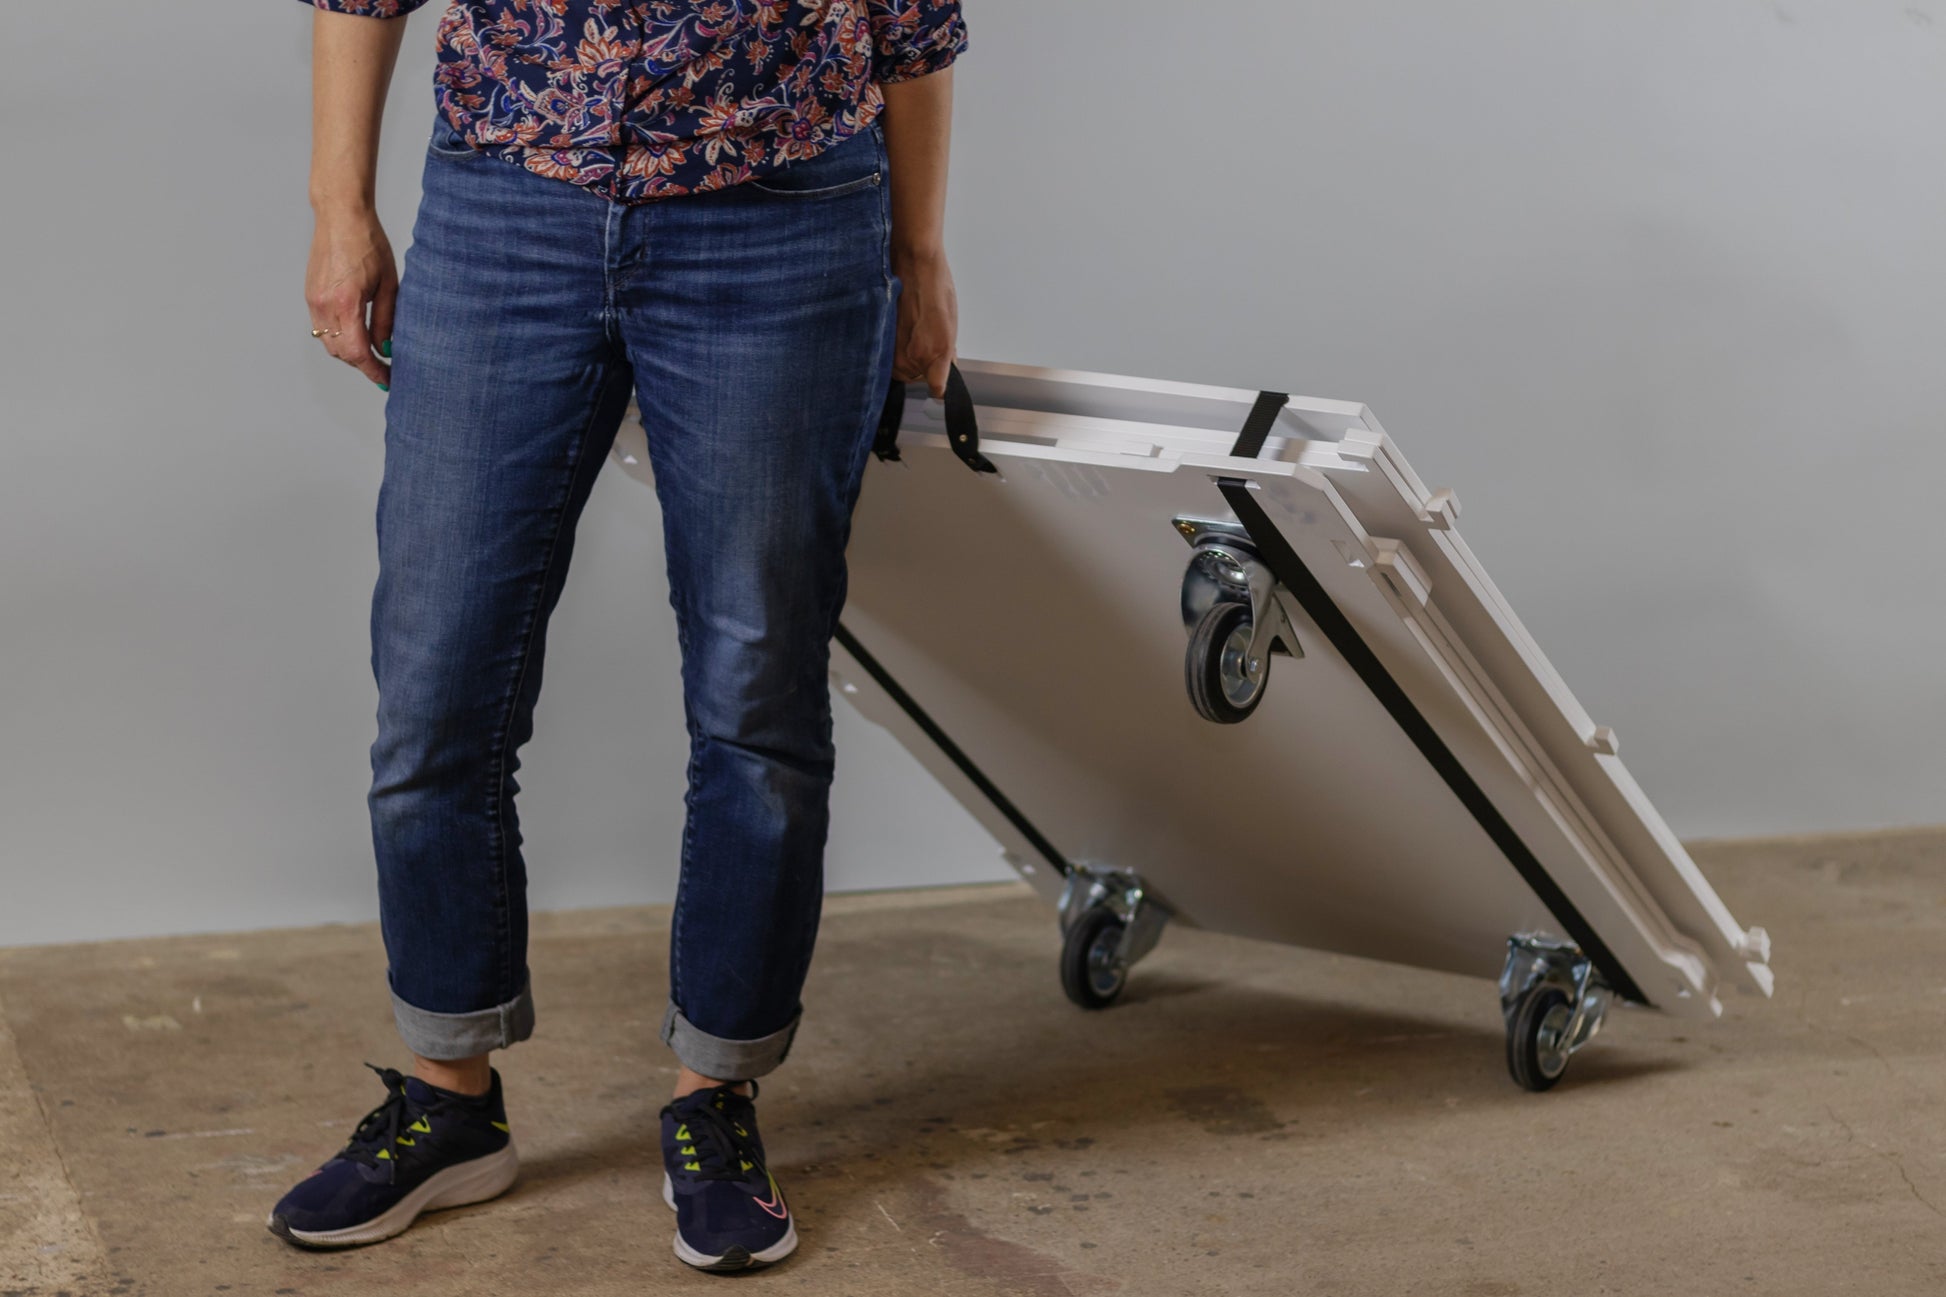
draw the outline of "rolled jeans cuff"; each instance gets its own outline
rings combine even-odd
[[[667,1007],[660,1038],[672,1048],[681,1063],[693,1071],[720,1081],[742,1081],[765,1075],[780,1065],[787,1055],[802,1016],[801,1007],[785,1027],[766,1036],[745,1040],[714,1036],[695,1027],[671,1000]]]
[[[530,985],[525,983],[516,997],[502,1005],[464,1013],[437,1013],[410,1004],[393,992],[392,997],[396,1027],[406,1046],[417,1056],[437,1060],[468,1058],[527,1039],[533,1033],[535,1014]]]

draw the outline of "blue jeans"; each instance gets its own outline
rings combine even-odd
[[[845,547],[878,412],[890,381],[899,281],[890,270],[886,153],[878,125],[759,181],[630,207],[471,149],[439,121],[428,144],[421,201],[398,292],[377,529],[380,566],[371,614],[372,663],[380,697],[369,801],[395,1023],[415,1054],[450,1060],[509,1045],[532,1033],[524,865],[514,777],[541,686],[546,627],[566,579],[577,522],[633,390],[642,413],[664,522],[670,599],[677,616],[690,762],[663,1038],[686,1066],[722,1080],[759,1076],[782,1062],[801,1015],[800,994],[818,926],[834,752],[827,675],[829,644],[846,591]]]

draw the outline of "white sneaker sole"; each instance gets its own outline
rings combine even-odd
[[[404,1232],[423,1212],[480,1203],[502,1194],[515,1182],[518,1166],[517,1154],[511,1139],[505,1147],[495,1153],[452,1166],[436,1173],[379,1216],[358,1225],[334,1231],[304,1231],[287,1227],[279,1232],[300,1245],[319,1248],[344,1247],[380,1241]],[[274,1214],[268,1222],[273,1230],[277,1228]]]
[[[785,1234],[777,1243],[748,1255],[748,1260],[744,1268],[765,1265],[781,1260],[792,1252],[798,1243],[793,1212]],[[674,1252],[679,1259],[694,1267],[705,1269],[721,1269],[728,1254],[711,1256],[688,1246],[678,1230],[674,1239]],[[677,1209],[671,1179],[665,1169],[663,1184],[663,1200],[672,1211]]]

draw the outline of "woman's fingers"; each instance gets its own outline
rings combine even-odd
[[[370,381],[381,386],[389,384],[390,368],[374,351],[374,340],[390,340],[397,281],[388,244],[374,217],[353,228],[320,225],[314,239],[305,295],[314,327],[325,331],[320,339],[329,354],[362,372]]]
[[[387,272],[382,277],[372,301],[370,333],[375,348],[383,355],[389,358],[395,307],[398,289],[396,277],[389,273],[389,265],[384,268]],[[389,382],[389,363],[385,366],[387,377],[383,381]]]
[[[371,335],[364,321],[364,311],[362,303],[337,341],[343,345],[343,350],[334,353],[359,370],[376,384],[383,385],[389,384],[389,369],[373,354]]]
[[[310,303],[315,327],[326,331],[320,339],[329,354],[357,369],[375,383],[389,384],[389,368],[372,353],[371,335],[365,323],[365,302],[360,291],[334,289]]]
[[[902,382],[925,381],[933,398],[943,396],[947,374],[955,356],[956,311],[949,280],[942,293],[939,285],[926,285],[919,291],[902,294],[893,372],[895,379]]]
[[[955,358],[954,349],[949,345],[943,346],[935,345],[905,347],[895,356],[894,379],[903,382],[926,381],[931,396],[942,398],[949,369]]]
[[[943,397],[948,372],[954,358],[957,329],[957,299],[950,268],[943,255],[916,259],[905,267],[900,304],[899,342],[894,370],[905,381],[925,380],[933,398]]]
[[[895,362],[894,377],[903,382],[926,381],[931,397],[943,397],[948,374],[956,357],[955,348],[948,342],[942,345],[915,346],[906,353],[901,363]]]
[[[948,377],[954,358],[953,350],[949,348],[928,365],[924,376],[931,395],[936,398],[943,397]]]
[[[945,354],[935,350],[928,354],[910,351],[899,358],[894,364],[894,378],[901,382],[925,381],[932,396],[942,396],[949,357]]]

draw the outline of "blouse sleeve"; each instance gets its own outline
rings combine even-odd
[[[392,18],[403,17],[424,4],[427,0],[299,0],[309,7],[328,11],[379,18]]]
[[[880,83],[892,83],[917,78],[947,67],[967,48],[967,35],[958,0],[869,0],[874,43],[873,78]]]

